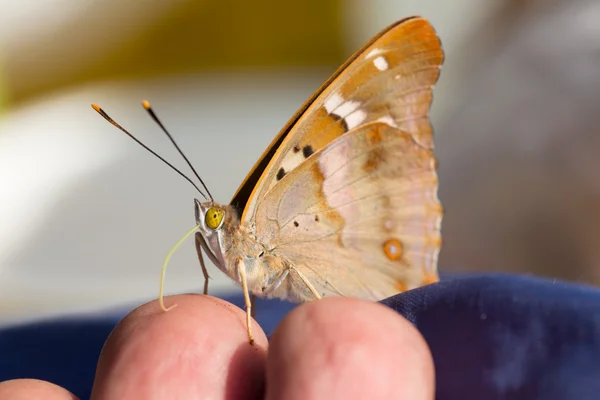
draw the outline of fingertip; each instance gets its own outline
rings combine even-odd
[[[15,379],[7,381],[0,382],[0,399],[5,400],[23,400],[34,399],[57,400],[78,400],[78,397],[67,390],[50,382],[34,379]]]
[[[297,308],[286,317],[272,335],[267,363],[267,398],[284,398],[288,399],[303,398],[389,398],[434,399],[434,371],[432,357],[424,339],[411,324],[391,309],[377,303],[347,298],[329,298],[308,303]]]
[[[111,334],[105,345],[100,358],[93,390],[95,399],[134,398],[150,398],[157,393],[165,393],[171,398],[221,397],[235,393],[245,393],[236,398],[244,398],[249,394],[254,395],[264,390],[264,372],[268,343],[264,333],[253,320],[255,345],[251,346],[248,341],[244,311],[222,299],[201,295],[181,295],[165,298],[170,305],[177,303],[177,307],[167,312],[161,311],[157,301],[150,302],[136,309],[123,319]]]

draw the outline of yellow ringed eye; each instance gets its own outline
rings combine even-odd
[[[205,222],[207,226],[211,229],[218,229],[222,223],[225,214],[225,210],[220,207],[214,206],[207,210],[205,217]]]

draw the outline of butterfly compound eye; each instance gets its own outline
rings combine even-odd
[[[225,213],[224,209],[214,206],[207,210],[205,217],[205,222],[207,226],[211,229],[218,229],[222,224]]]

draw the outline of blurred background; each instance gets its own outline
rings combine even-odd
[[[139,104],[147,98],[199,170],[217,201],[228,202],[252,165],[289,117],[352,52],[391,22],[417,13],[434,24],[446,50],[446,61],[435,94],[432,113],[440,168],[440,196],[446,211],[443,227],[444,245],[440,259],[440,271],[505,271],[594,284],[600,283],[600,139],[597,132],[600,121],[600,2],[592,0],[456,0],[449,2],[430,0],[352,0],[284,2],[274,0],[232,1],[148,0],[141,2],[75,0],[15,1],[0,0],[0,325],[63,314],[93,312],[133,306],[157,297],[161,264],[168,250],[194,224],[192,187],[102,119],[89,106],[98,102],[110,115],[161,154],[186,170],[172,147]],[[202,277],[191,238],[173,257],[167,277],[167,293],[200,292]],[[240,291],[211,265],[211,294],[222,295]]]

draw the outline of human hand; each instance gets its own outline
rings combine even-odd
[[[157,302],[146,303],[125,317],[108,338],[99,360],[91,399],[254,399],[383,398],[434,399],[434,371],[431,355],[424,340],[415,328],[397,313],[380,304],[353,299],[335,298],[311,302],[296,308],[282,321],[268,342],[263,331],[254,323],[256,346],[250,346],[247,339],[244,312],[232,304],[210,296],[182,295],[168,298],[168,303],[179,305],[167,313],[160,311]],[[52,400],[77,398],[66,390],[50,383],[37,380],[14,380],[0,383],[0,400],[41,398]]]

